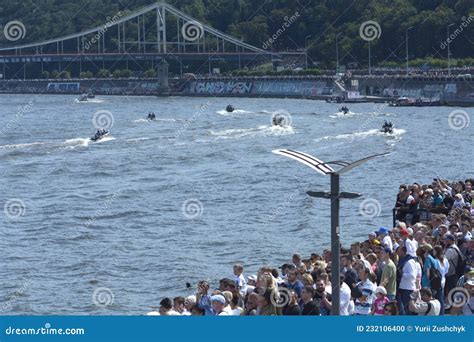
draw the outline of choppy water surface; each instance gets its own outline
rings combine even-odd
[[[450,129],[447,116],[456,108],[392,108],[374,104],[352,104],[349,115],[338,114],[338,105],[317,101],[284,99],[170,98],[138,97],[100,97],[90,103],[77,103],[73,96],[0,95],[0,166],[1,180],[0,203],[6,207],[1,219],[2,279],[0,287],[3,314],[142,314],[157,306],[161,297],[188,293],[185,284],[204,279],[214,281],[231,273],[233,262],[242,261],[248,275],[263,264],[278,265],[288,260],[296,250],[306,254],[321,251],[329,242],[329,202],[308,198],[306,190],[328,190],[329,180],[301,164],[271,153],[275,148],[292,148],[310,153],[324,160],[354,160],[373,153],[392,151],[390,155],[357,168],[342,177],[342,190],[363,192],[366,197],[380,202],[381,214],[373,218],[362,216],[358,208],[364,199],[344,200],[341,205],[341,237],[348,242],[363,238],[378,225],[391,225],[391,211],[398,185],[404,182],[427,182],[438,176],[450,179],[473,177],[472,150],[472,126],[459,130]],[[93,304],[93,291],[106,287],[113,293],[113,305],[103,308]],[[94,123],[107,124],[112,119],[111,136],[97,143],[88,140],[95,130]],[[284,114],[291,127],[271,127],[271,115],[276,112]],[[388,135],[378,132],[384,120],[391,120],[397,126],[394,135]],[[147,112],[154,110],[159,120],[152,122],[145,119]],[[224,109],[231,102],[238,110],[227,114]],[[462,109],[472,117],[472,109]]]

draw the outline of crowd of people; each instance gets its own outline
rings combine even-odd
[[[474,264],[473,259],[474,243],[472,239],[471,222],[474,211],[472,179],[456,182],[436,179],[430,184],[400,185],[395,205],[397,218],[395,226],[390,229],[383,227],[369,233],[366,241],[351,244],[349,248],[341,247],[341,260],[339,274],[340,284],[331,284],[331,250],[324,250],[322,254],[313,253],[306,259],[298,253],[293,254],[291,261],[279,267],[266,266],[259,268],[257,275],[244,276],[244,266],[240,264],[233,265],[233,276],[219,280],[218,288],[212,289],[208,281],[199,281],[196,293],[187,297],[165,298],[161,300],[159,310],[148,313],[148,315],[204,315],[208,316],[241,315],[331,315],[333,286],[340,286],[339,315],[474,315]]]

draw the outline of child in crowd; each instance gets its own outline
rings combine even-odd
[[[386,290],[383,286],[378,286],[375,291],[376,297],[376,298],[373,304],[372,311],[372,315],[384,315],[384,308],[385,306],[389,301]]]

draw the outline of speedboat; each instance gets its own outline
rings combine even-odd
[[[94,99],[95,97],[95,95],[91,92],[89,92],[86,94],[88,100],[89,99]]]
[[[233,106],[229,104],[228,106],[227,104],[226,111],[230,113],[234,111],[235,110],[234,106]]]
[[[89,139],[92,141],[98,141],[102,139],[110,134],[109,131],[104,130],[102,131],[98,131],[94,136]]]
[[[349,112],[349,108],[345,106],[341,107],[340,111],[344,114],[348,114]]]

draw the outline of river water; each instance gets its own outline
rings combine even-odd
[[[464,129],[452,129],[466,124],[448,120],[450,113],[469,120],[474,114],[472,109],[446,107],[426,108],[393,108],[380,104],[351,104],[349,116],[338,113],[338,105],[317,101],[289,99],[111,97],[101,96],[91,102],[77,103],[74,96],[24,95],[0,95],[0,167],[1,181],[0,202],[3,209],[0,228],[2,253],[0,295],[1,314],[143,314],[157,306],[161,297],[192,294],[185,282],[193,284],[202,279],[210,280],[215,286],[218,279],[231,275],[233,262],[243,262],[248,276],[263,264],[279,265],[290,260],[296,250],[306,256],[313,252],[320,252],[329,245],[329,204],[327,200],[309,198],[307,190],[329,190],[329,179],[294,161],[271,153],[274,148],[290,148],[310,153],[324,160],[356,160],[370,154],[391,151],[390,155],[376,159],[342,176],[341,190],[363,192],[364,198],[341,201],[341,234],[345,245],[364,238],[381,225],[391,226],[391,211],[399,184],[407,182],[430,182],[432,178],[463,179],[474,176],[472,158],[472,124]],[[88,140],[101,124],[110,128],[111,135],[98,142]],[[270,126],[273,113],[283,114],[289,126],[283,128]],[[392,136],[378,132],[384,120],[392,121],[396,128]],[[149,111],[155,111],[158,119],[151,122],[144,119]],[[238,109],[229,115],[224,109],[230,102]]]

